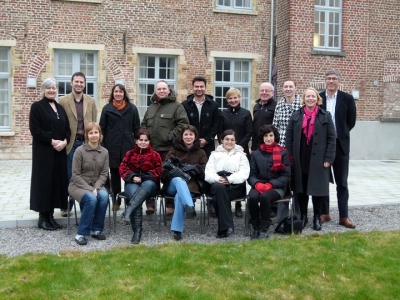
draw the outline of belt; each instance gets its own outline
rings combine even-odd
[[[75,139],[75,141],[84,141],[84,137],[80,136],[78,138],[78,135]]]

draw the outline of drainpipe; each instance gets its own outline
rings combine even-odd
[[[269,82],[273,81],[272,80],[272,70],[273,66],[272,64],[273,56],[273,52],[274,34],[274,9],[275,7],[274,0],[271,0],[271,10],[270,35],[270,49],[269,68]]]

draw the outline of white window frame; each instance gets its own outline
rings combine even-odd
[[[337,51],[341,51],[342,43],[342,0],[315,0],[314,13],[314,50],[322,50]],[[338,45],[334,46],[332,39],[336,38],[338,39]],[[332,15],[334,19],[337,15],[339,20],[334,20],[331,22],[330,18]],[[321,38],[324,40],[323,46],[319,46],[319,42]],[[335,2],[333,6],[330,5],[331,1]],[[324,16],[324,21],[320,21],[322,16]]]
[[[60,84],[65,83],[66,90],[66,94],[70,93],[71,86],[70,85],[72,75],[76,72],[81,72],[85,74],[86,80],[86,85],[84,93],[89,95],[93,97],[96,101],[96,106],[98,101],[97,102],[98,70],[98,52],[96,51],[81,50],[67,49],[55,49],[55,55],[54,70],[55,78],[59,84],[59,92],[58,97],[64,95],[64,93],[60,93]],[[72,55],[72,61],[70,62],[72,66],[72,74],[60,74],[60,60],[61,54],[68,54]],[[93,54],[93,65],[92,63],[93,73],[89,74],[87,70],[82,68],[80,61],[81,54]],[[92,85],[92,91],[87,92],[88,85]]]
[[[218,10],[230,10],[249,11],[253,11],[253,4],[254,0],[215,0],[215,8]],[[249,4],[248,6],[238,5],[237,6],[237,1],[245,2],[249,2]]]
[[[251,110],[251,90],[252,68],[252,59],[243,59],[223,57],[215,57],[214,78],[214,99],[219,105],[219,109],[222,110],[228,107],[225,96],[227,90],[232,87],[239,89],[241,93],[241,107]],[[229,80],[218,80],[217,72],[222,70],[218,70],[217,67],[218,61],[222,61],[226,64],[229,64]],[[239,64],[248,63],[248,70],[244,71],[239,70],[235,70],[235,65]],[[240,76],[242,79],[241,81],[235,80],[235,73],[244,73]],[[243,77],[247,78],[247,81],[243,79]]]
[[[137,107],[139,112],[139,116],[143,117],[150,103],[150,98],[155,90],[156,83],[160,80],[164,80],[168,83],[169,87],[174,89],[176,92],[178,65],[178,56],[174,55],[154,54],[142,53],[144,54],[138,54],[138,78]],[[154,59],[154,78],[149,78],[148,75],[143,76],[142,72],[143,68],[148,68],[148,64],[143,65],[142,61],[146,58],[147,63],[149,58]],[[166,70],[165,76],[159,74],[161,69],[160,64],[162,59],[173,60],[169,69],[174,69],[174,71],[171,77]]]
[[[0,98],[0,104],[1,106],[5,105],[6,107],[4,111],[0,108],[0,116],[2,120],[1,119],[0,128],[0,132],[10,132],[11,130],[11,100],[10,93],[11,89],[10,82],[10,48],[8,47],[0,47],[0,51],[1,50],[6,52],[6,66],[7,64],[6,70],[0,71],[0,80],[1,80],[6,83],[5,84],[5,89],[1,90],[1,92],[5,92],[5,98],[3,99]],[[4,122],[3,117],[7,118],[7,122]]]

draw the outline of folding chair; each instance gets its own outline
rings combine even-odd
[[[285,196],[281,199],[277,201],[274,201],[279,204],[280,203],[284,203],[288,205],[289,205],[289,214],[291,218],[291,234],[294,234],[294,213],[293,204],[294,206],[293,199],[293,194],[291,189],[290,182],[287,187]],[[279,223],[282,220],[278,220]],[[284,216],[283,218],[285,218]]]

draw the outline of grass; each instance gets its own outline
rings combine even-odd
[[[394,299],[400,297],[400,256],[398,252],[400,248],[400,231],[392,232],[372,232],[368,233],[352,232],[337,234],[306,236],[295,236],[283,239],[236,243],[196,244],[174,243],[155,247],[135,246],[104,252],[64,252],[59,255],[31,254],[10,258],[0,255],[0,299],[258,299]]]

